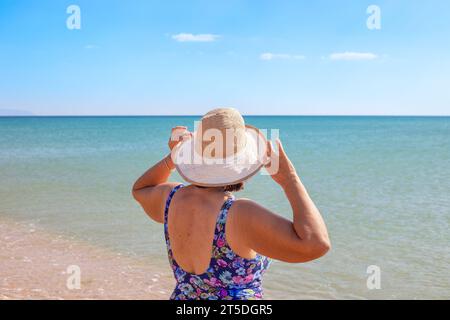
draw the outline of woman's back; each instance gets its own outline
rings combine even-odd
[[[261,284],[262,276],[269,264],[269,259],[261,255],[251,254],[249,258],[242,257],[231,248],[227,236],[234,233],[227,231],[228,214],[234,201],[234,197],[225,193],[206,189],[202,190],[194,186],[183,188],[181,184],[171,191],[166,202],[164,224],[166,241],[170,263],[177,281],[176,287],[171,297],[173,299],[255,299],[262,298],[262,291]],[[237,246],[239,241],[237,234],[233,239]]]

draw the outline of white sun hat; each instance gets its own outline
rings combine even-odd
[[[211,111],[202,117],[201,121],[191,138],[181,142],[172,150],[172,159],[178,172],[185,181],[196,185],[210,187],[225,186],[239,183],[248,179],[259,171],[267,161],[266,151],[267,141],[264,135],[256,128],[245,124],[243,117],[235,108],[219,108]]]

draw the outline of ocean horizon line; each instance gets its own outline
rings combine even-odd
[[[141,118],[150,117],[201,117],[204,115],[198,114],[193,114],[189,115],[185,114],[161,115],[39,115],[33,114],[31,115],[0,115],[0,118],[134,118],[143,117]],[[419,115],[421,114],[415,115],[416,114],[408,115],[392,115],[386,114],[362,115],[356,114],[342,115],[334,114],[326,115],[316,114],[318,115],[310,114],[243,114],[244,117],[319,117],[386,117],[424,117],[422,118],[430,117],[428,118],[437,117],[450,117],[450,115]]]

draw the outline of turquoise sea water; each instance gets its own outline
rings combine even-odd
[[[281,139],[301,178],[321,211],[328,226],[333,246],[332,251],[320,260],[305,264],[274,263],[265,279],[265,287],[273,298],[395,298],[450,298],[450,117],[262,117],[246,117],[247,123],[266,129],[279,129]],[[195,117],[36,117],[16,118],[0,118],[0,215],[12,219],[32,221],[46,228],[131,255],[148,258],[151,263],[168,270],[168,265],[161,225],[151,222],[130,196],[130,188],[139,175],[167,152],[167,141],[172,125],[186,125],[192,130]],[[283,216],[291,217],[291,210],[280,188],[266,176],[256,175],[239,195],[250,197]],[[381,271],[381,289],[369,290],[366,285],[368,265],[378,265]]]

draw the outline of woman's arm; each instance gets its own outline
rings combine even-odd
[[[132,194],[136,201],[140,203],[146,213],[154,220],[161,223],[164,223],[164,211],[165,201],[173,187],[180,183],[169,183],[167,182],[175,166],[169,154],[160,161],[145,172],[134,184],[132,190]],[[172,134],[169,143],[170,150],[187,135],[189,135],[185,127],[176,127],[172,129]]]
[[[134,183],[133,188],[133,192],[148,187],[152,187],[162,183],[168,182],[167,181],[170,176],[172,171],[175,167],[171,158],[169,154],[156,164],[149,169]]]
[[[277,141],[279,152],[279,167],[277,172],[270,176],[283,188],[284,192],[290,203],[293,213],[293,221],[284,218],[250,200],[244,199],[236,201],[237,218],[242,229],[239,233],[243,235],[243,239],[247,246],[255,251],[273,258],[289,262],[304,262],[316,259],[325,254],[330,249],[330,242],[325,224],[317,208],[308,194],[283,148],[281,142]],[[269,152],[273,152],[271,145],[269,145]]]

